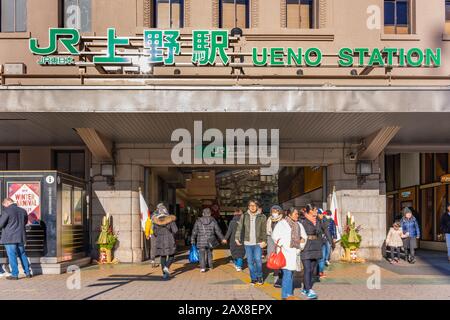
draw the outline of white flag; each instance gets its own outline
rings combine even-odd
[[[145,232],[146,237],[149,237],[152,233],[152,227],[149,209],[142,194],[141,190],[139,190],[140,210],[140,218],[142,230],[143,231]]]
[[[335,223],[336,227],[336,234],[337,238],[336,241],[340,241],[341,237],[341,225],[339,211],[336,193],[335,189],[333,189],[333,191],[331,199],[330,211],[332,212],[332,218]]]

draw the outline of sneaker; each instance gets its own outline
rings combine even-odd
[[[330,266],[331,262],[330,264],[330,261],[326,260],[325,263],[326,266]]]
[[[415,258],[413,258],[410,260],[410,264],[414,264],[416,262]]]
[[[264,282],[263,278],[259,278],[257,281],[258,286],[259,285],[263,285],[264,283]]]
[[[394,264],[394,260],[392,259],[388,259],[388,261],[390,264]]]
[[[255,285],[257,282],[257,280],[253,280],[253,278],[250,283],[251,285]]]
[[[12,276],[8,276],[4,279],[11,280],[18,280],[18,277]]]
[[[169,274],[170,274],[170,270],[166,267],[164,267],[163,270],[164,273]]]
[[[319,278],[326,278],[327,277],[324,272],[320,272],[319,274]]]
[[[32,274],[28,274],[27,273],[26,278],[32,278],[33,277]]]
[[[206,272],[206,269],[200,269],[201,274],[202,273]]]
[[[318,297],[316,293],[312,290],[312,289],[308,291],[306,295],[307,298],[310,299],[317,299]]]
[[[276,288],[281,288],[282,286],[280,282],[281,281],[276,281],[278,282],[275,282],[273,286]]]
[[[238,272],[241,272],[242,270],[242,268],[238,267],[236,267],[236,271]]]

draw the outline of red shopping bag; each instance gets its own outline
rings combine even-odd
[[[278,246],[279,239],[276,244],[276,247],[278,247],[281,249],[277,252],[276,251],[271,253],[267,261],[267,266],[268,268],[273,270],[277,270],[281,269],[286,266],[286,260],[281,248],[282,247]]]

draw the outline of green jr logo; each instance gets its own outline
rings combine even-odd
[[[49,28],[49,45],[45,48],[41,48],[38,46],[38,42],[36,38],[31,38],[29,42],[29,48],[32,53],[38,55],[51,55],[57,51],[58,43],[58,39],[66,49],[73,55],[79,55],[79,51],[76,47],[80,41],[80,34],[77,29],[69,28]]]

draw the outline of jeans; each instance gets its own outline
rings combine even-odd
[[[18,277],[19,273],[19,271],[17,261],[17,255],[20,258],[24,271],[26,275],[30,275],[30,268],[27,255],[26,254],[24,244],[4,244],[8,257],[9,263],[11,267],[11,275],[14,277]]]
[[[302,260],[302,262],[304,269],[304,290],[309,291],[313,286],[313,274],[314,272],[317,268],[317,263],[318,263],[317,259],[311,260],[313,259],[304,259],[306,260]]]
[[[328,257],[331,250],[331,245],[328,241],[322,245],[322,257],[319,261],[319,272],[324,272],[325,268],[325,263],[327,259],[328,261]]]
[[[391,259],[394,259],[395,257],[395,252],[397,255],[398,260],[400,257],[400,247],[394,247],[390,246],[390,255]]]
[[[246,253],[251,280],[255,281],[263,277],[262,268],[262,248],[258,245],[245,245],[245,251]]]
[[[284,269],[282,269],[283,274],[282,281],[282,290],[281,288],[282,294],[282,298],[284,299],[294,295],[294,272],[290,270]]]
[[[235,267],[240,268],[244,267],[243,266],[243,259],[241,258],[236,258],[238,259],[234,259],[234,261]]]
[[[405,258],[407,259],[409,253],[410,260],[411,259],[415,259],[415,248],[417,244],[417,242],[416,238],[412,237],[408,237],[404,239],[404,241],[405,247],[404,245],[405,253]]]
[[[170,267],[174,260],[174,255],[169,255],[171,256],[161,256],[160,259],[161,264],[161,268],[164,272],[164,267],[170,268]]]
[[[450,259],[450,233],[447,233],[445,234],[446,238],[446,242],[447,246],[448,256]]]
[[[212,249],[208,248],[200,248],[199,251],[199,256],[200,268],[202,269],[206,269],[206,267],[209,267],[211,270],[213,267],[213,260]]]

